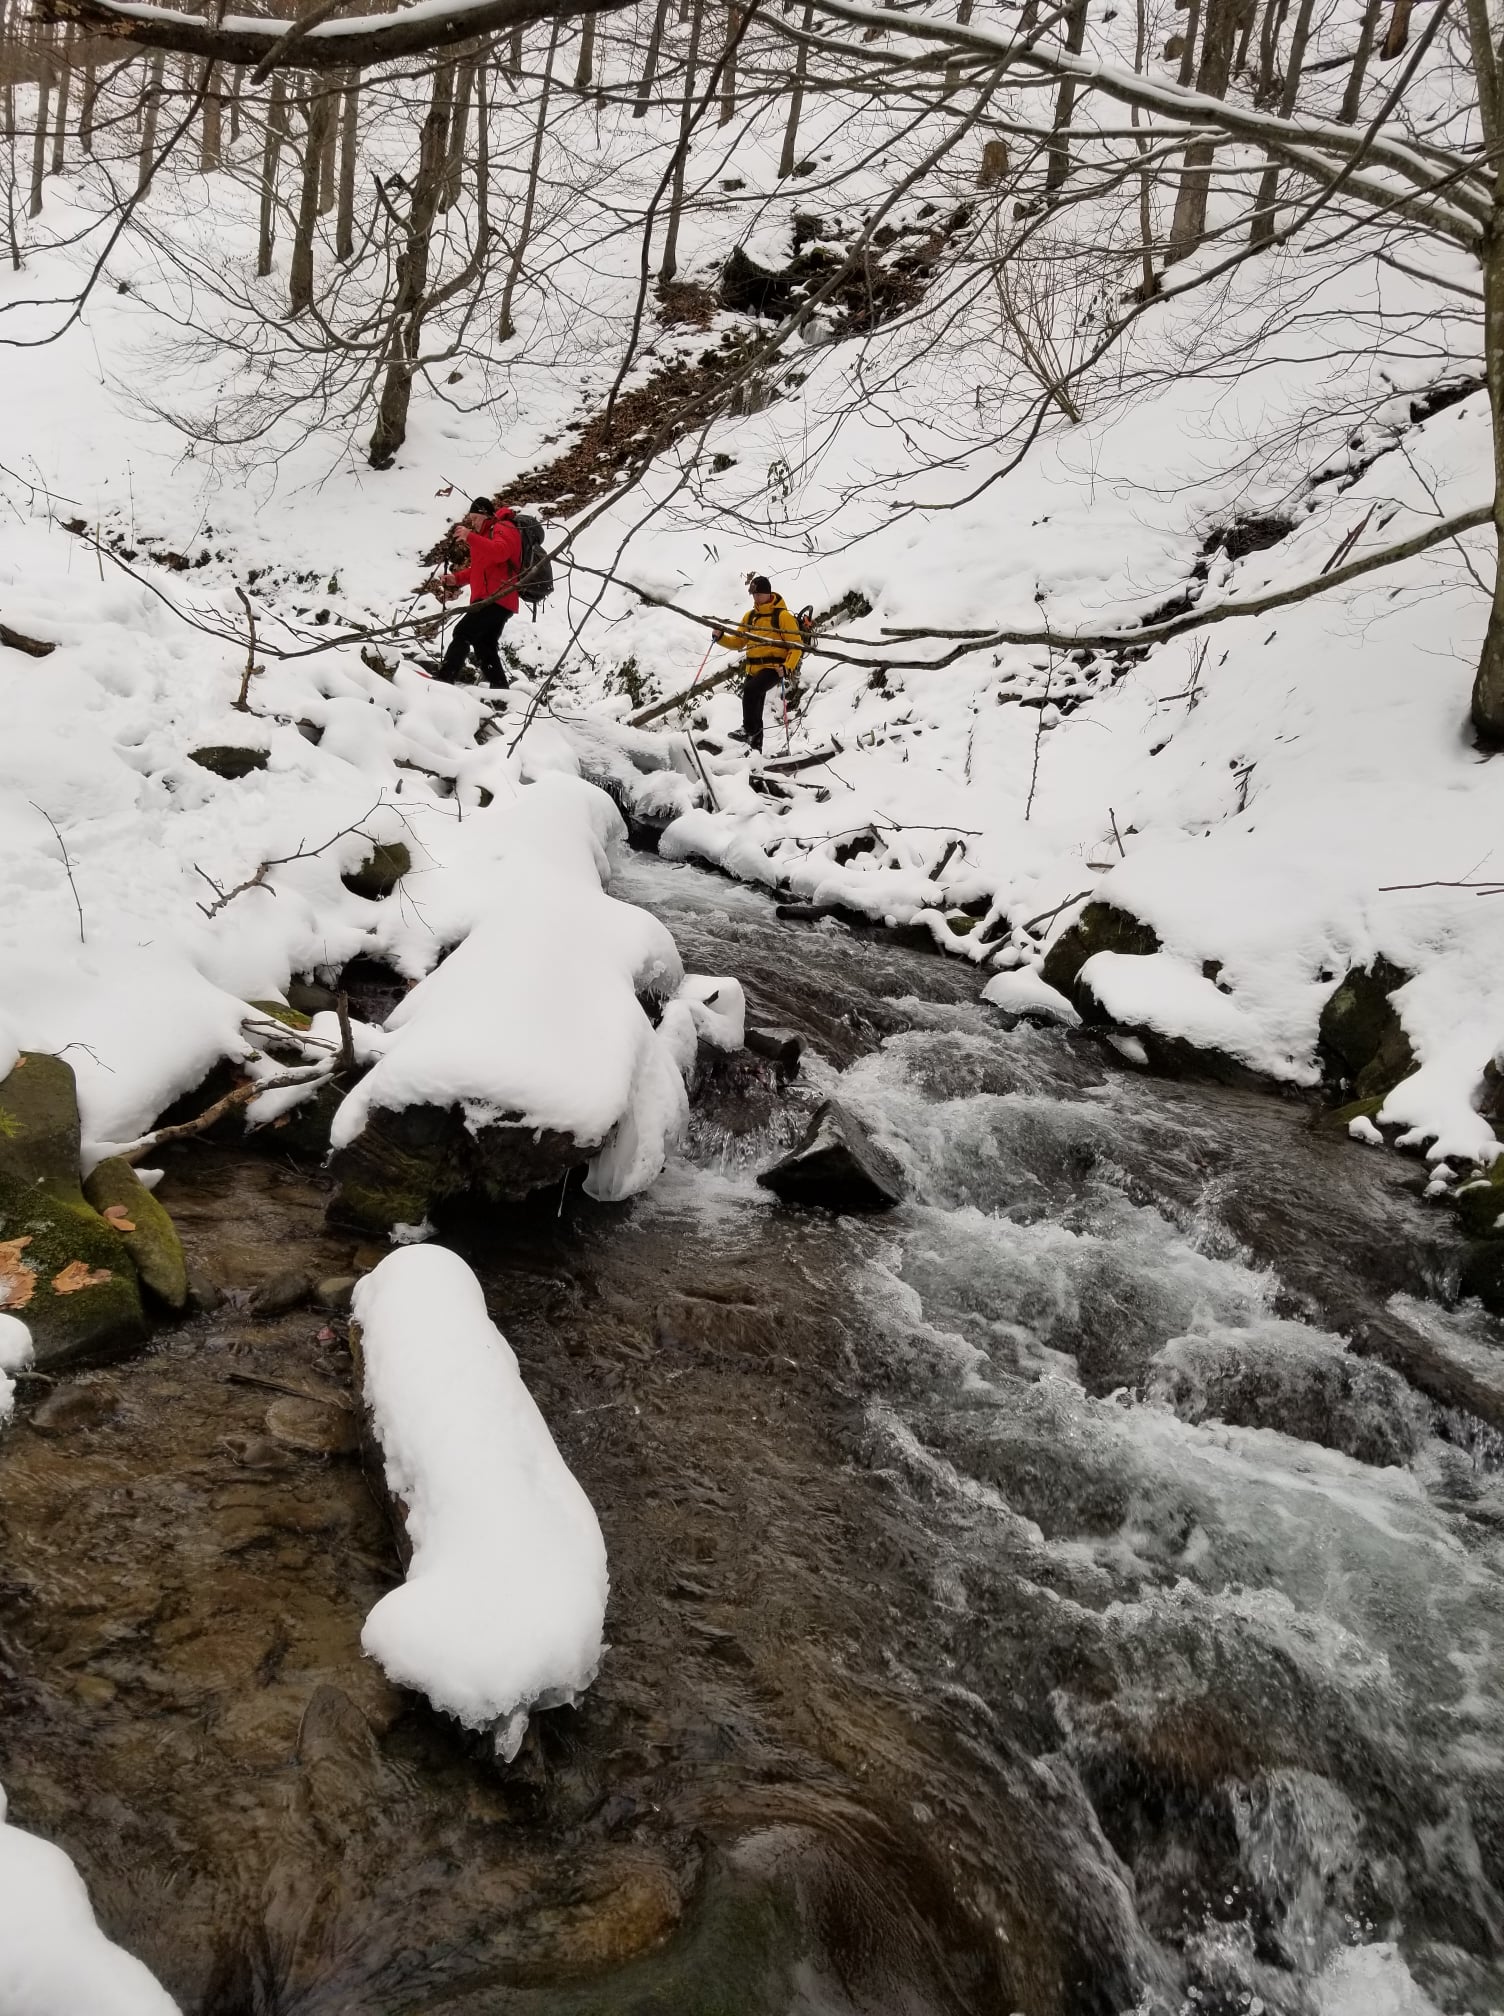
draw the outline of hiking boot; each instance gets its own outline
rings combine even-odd
[[[727,736],[729,740],[745,744],[748,743],[749,739],[745,731],[737,729],[732,729]]]

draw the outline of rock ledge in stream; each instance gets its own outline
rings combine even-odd
[[[759,1185],[774,1192],[784,1203],[849,1212],[887,1210],[901,1202],[906,1190],[902,1172],[894,1158],[875,1144],[855,1116],[837,1101],[826,1101],[817,1110],[801,1144],[757,1178]]]
[[[103,1358],[129,1351],[145,1339],[146,1330],[135,1266],[120,1234],[85,1199],[79,1180],[80,1127],[73,1070],[63,1059],[42,1053],[23,1053],[0,1087],[0,1305],[21,1317],[31,1331],[38,1370],[50,1370],[86,1357]]]
[[[1416,1069],[1410,1043],[1390,998],[1411,976],[1379,954],[1368,967],[1351,969],[1323,1006],[1319,1026],[1320,1053],[1335,1077],[1350,1085],[1357,1101],[1385,1096]]]
[[[181,1242],[169,1213],[141,1181],[134,1168],[120,1157],[111,1157],[96,1166],[82,1187],[87,1202],[102,1216],[108,1215],[115,1230],[119,1233],[144,1285],[171,1311],[182,1311],[188,1296],[187,1266]]]
[[[362,1134],[334,1157],[333,1172],[340,1186],[328,1209],[331,1221],[383,1237],[399,1225],[419,1226],[434,1207],[459,1196],[474,1195],[493,1201],[520,1201],[535,1191],[559,1184],[567,1173],[586,1164],[595,1150],[565,1133],[502,1121],[470,1131],[460,1107],[415,1106],[399,1110],[375,1108]]]

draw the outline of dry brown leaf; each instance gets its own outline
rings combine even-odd
[[[36,1274],[22,1258],[23,1249],[32,1242],[29,1234],[0,1243],[0,1310],[14,1310],[26,1307],[35,1292]]]
[[[128,1216],[126,1206],[116,1203],[106,1207],[102,1214],[106,1221],[119,1232],[124,1233],[133,1232],[136,1228],[135,1222]]]
[[[13,1272],[0,1269],[0,1310],[12,1311],[26,1307],[30,1302],[35,1292],[36,1274],[29,1269],[22,1267]]]
[[[52,1278],[51,1285],[54,1292],[60,1295],[72,1293],[109,1282],[113,1277],[111,1271],[105,1269],[91,1270],[84,1261],[73,1261]]]

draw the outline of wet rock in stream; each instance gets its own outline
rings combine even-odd
[[[784,1203],[827,1208],[837,1212],[887,1211],[902,1200],[905,1188],[902,1171],[893,1157],[874,1143],[865,1127],[847,1107],[830,1099],[817,1109],[800,1144],[757,1177],[759,1185],[774,1192]]]

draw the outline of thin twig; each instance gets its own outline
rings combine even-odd
[[[51,815],[34,801],[28,801],[49,824],[58,843],[70,888],[73,895],[78,916],[80,943],[85,944],[85,926],[83,909],[74,877],[72,864],[62,835]]]
[[[216,891],[216,901],[211,906],[197,905],[206,917],[213,918],[239,895],[251,889],[265,886],[265,878],[270,869],[302,859],[315,859],[351,833],[357,833],[375,845],[374,837],[364,831],[364,822],[386,802],[383,792],[374,803],[358,820],[347,826],[316,847],[311,849],[302,844],[288,856],[271,858],[261,862],[254,874],[232,889],[225,890],[195,863],[194,870]],[[275,895],[275,890],[268,889],[268,893]]]

